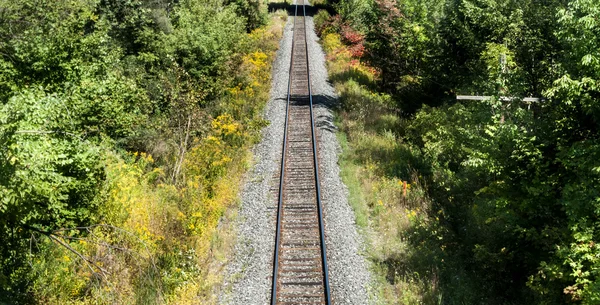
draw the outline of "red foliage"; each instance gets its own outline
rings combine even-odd
[[[362,57],[365,52],[364,42],[365,40],[365,36],[359,32],[355,30],[348,25],[341,25],[341,34],[344,42],[349,45],[349,49],[353,57],[358,58]]]
[[[360,58],[364,56],[366,49],[364,45],[365,41],[365,35],[359,32],[354,29],[349,25],[347,23],[343,22],[340,15],[337,15],[330,17],[328,21],[324,22],[317,30],[320,36],[324,31],[328,29],[340,33],[343,42],[348,48],[353,58]]]
[[[343,37],[348,43],[352,44],[356,44],[361,43],[364,39],[364,35],[363,35],[350,27],[349,25],[342,25],[341,29],[341,33]]]
[[[356,58],[360,58],[364,55],[365,51],[365,48],[362,42],[360,44],[354,45],[350,47],[350,51],[352,56]]]
[[[375,0],[377,6],[379,18],[379,28],[378,26],[380,32],[389,36],[393,36],[397,34],[396,33],[393,24],[399,19],[405,17],[397,6],[397,2],[393,0]]]

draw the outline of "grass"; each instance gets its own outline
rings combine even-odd
[[[350,193],[349,201],[354,211],[356,220],[369,246],[366,254],[376,277],[376,292],[383,304],[439,304],[436,290],[439,285],[436,270],[427,270],[428,265],[436,266],[435,263],[424,262],[418,263],[410,260],[419,255],[409,239],[411,233],[415,231],[421,222],[427,222],[430,205],[414,176],[407,184],[407,196],[403,196],[404,180],[397,177],[388,177],[390,159],[378,157],[378,152],[396,149],[398,145],[388,132],[380,133],[362,130],[363,126],[354,121],[337,121],[343,132],[338,133],[338,138],[342,144],[341,169],[342,179],[349,189]]]
[[[361,178],[356,174],[360,172],[360,167],[352,162],[352,159],[344,154],[340,160],[341,168],[341,175],[345,184],[349,190],[349,202],[354,211],[357,225],[362,229],[368,228],[369,224],[369,219],[368,215],[369,211],[368,207],[364,205],[365,199],[363,193],[359,191],[361,186]],[[349,144],[345,133],[338,133],[337,136],[339,142],[344,152],[350,151]]]
[[[372,90],[377,76],[375,71],[351,56],[347,46],[342,43],[341,36],[330,31],[324,31],[322,42],[327,54],[329,75],[340,97],[340,106],[336,115],[336,124],[339,129],[337,136],[342,148],[340,162],[342,179],[349,189],[349,202],[355,214],[356,221],[368,246],[366,254],[376,279],[372,290],[381,304],[441,304],[442,296],[438,267],[441,259],[438,250],[434,250],[425,242],[420,246],[415,246],[415,242],[423,231],[433,228],[432,205],[414,167],[420,163],[419,154],[404,143],[398,133],[406,122],[390,106],[390,97]],[[429,236],[438,232],[428,232]]]
[[[315,18],[316,27],[321,33],[321,42],[326,53],[329,77],[338,93],[339,101],[335,122],[339,130],[337,136],[342,148],[340,163],[342,179],[349,189],[349,202],[354,212],[357,223],[367,245],[365,256],[369,261],[375,280],[370,290],[381,304],[504,304],[482,293],[486,284],[470,269],[471,263],[457,247],[455,236],[448,226],[447,216],[429,195],[431,191],[425,183],[436,173],[421,150],[404,137],[419,137],[413,120],[400,115],[396,102],[390,96],[377,91],[378,72],[364,63],[353,51],[359,49],[360,41],[350,46],[348,37],[357,34],[336,23],[338,19],[329,17],[326,12],[320,11]]]

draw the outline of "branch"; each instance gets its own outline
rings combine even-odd
[[[56,242],[67,249],[68,250],[73,253],[81,259],[86,262],[87,265],[93,274],[100,274],[104,277],[106,277],[106,274],[111,274],[103,268],[99,266],[94,262],[90,259],[86,257],[78,251],[73,248],[69,245],[56,237],[55,235],[51,234],[47,235],[50,239]],[[92,266],[96,268],[102,272],[96,272],[92,267]]]
[[[161,283],[153,280],[152,276],[147,273],[143,268],[142,261],[149,263],[151,268],[157,273],[159,269],[156,264],[155,260],[146,243],[133,233],[128,231],[111,225],[103,224],[95,224],[97,225],[75,227],[71,228],[63,228],[50,231],[41,230],[31,226],[23,225],[23,227],[46,236],[51,240],[74,254],[82,260],[86,266],[94,275],[98,275],[107,284],[111,286],[113,290],[116,290],[113,283],[107,278],[111,273],[97,265],[94,260],[71,247],[66,240],[81,241],[85,241],[104,248],[110,252],[115,251],[119,251],[132,259],[131,262],[137,266],[145,280],[156,289],[160,298],[163,299]],[[103,241],[103,237],[94,234],[94,228],[103,228],[112,230],[111,234],[120,233],[131,237],[141,244],[147,254],[147,257],[143,256],[140,252],[130,249],[125,246],[121,247]],[[73,230],[84,231],[89,232],[89,238],[85,238],[70,236],[66,236],[60,233]],[[32,242],[34,238],[32,233]]]
[[[46,231],[32,227],[28,225],[22,225],[26,228],[44,235],[73,253],[85,262],[87,266],[93,274],[99,274],[106,279],[106,274],[110,274],[107,271],[99,266],[94,262],[69,245],[58,238],[56,238],[61,236],[56,235],[52,232]],[[98,272],[92,267],[97,267],[96,268],[102,272]]]
[[[15,132],[15,134],[29,134],[36,135],[55,134],[63,134],[78,138],[78,139],[83,141],[82,137],[76,134],[68,132],[62,131],[54,131],[34,130],[20,130]]]
[[[147,244],[141,239],[133,233],[121,228],[114,226],[106,224],[98,224],[85,227],[78,227],[58,229],[52,231],[52,234],[57,235],[56,232],[61,232],[73,230],[80,230],[80,231],[84,230],[91,234],[91,235],[96,236],[91,230],[95,228],[106,228],[123,233],[132,237],[136,239],[139,243],[143,245],[153,267],[153,268],[158,269],[154,260],[154,257],[148,248]]]
[[[191,114],[188,118],[188,120],[185,135],[183,143],[181,143],[180,150],[180,157],[178,161],[175,166],[172,176],[172,180],[174,184],[177,182],[177,178],[179,175],[181,168],[182,164],[184,161],[184,159],[187,148],[189,138],[191,122],[192,117]]]

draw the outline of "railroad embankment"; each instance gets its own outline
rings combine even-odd
[[[262,113],[269,95],[272,63],[286,19],[285,13],[268,14],[265,4],[241,8],[247,1],[178,1],[3,1],[0,5],[0,167],[0,304],[216,304],[216,291],[222,280],[223,263],[232,245],[228,220],[236,209],[241,178],[247,169],[251,147],[257,142],[265,122]]]
[[[341,27],[333,21],[325,11],[321,11],[315,18],[323,47],[326,53],[327,67],[334,91],[338,98],[336,110],[331,119],[334,123],[332,127],[341,145],[341,153],[339,159],[340,175],[349,192],[348,196],[353,216],[366,243],[364,255],[367,259],[376,284],[372,287],[371,294],[383,304],[436,304],[439,297],[438,286],[438,275],[433,263],[430,250],[419,253],[419,247],[414,247],[408,240],[418,230],[421,224],[429,222],[427,214],[432,205],[419,184],[419,177],[411,172],[405,172],[400,175],[393,174],[397,169],[405,168],[411,155],[403,144],[393,132],[399,128],[403,119],[390,105],[391,99],[388,95],[378,92],[375,84],[379,76],[376,70],[360,60],[364,53],[363,36],[349,27]]]
[[[282,152],[290,62],[292,55],[292,24],[291,19],[285,30],[273,69],[273,82],[271,96],[264,116],[271,122],[263,131],[262,141],[253,149],[255,163],[247,178],[241,197],[241,205],[236,224],[238,231],[236,248],[228,268],[225,285],[219,301],[228,304],[265,304],[271,302],[273,257],[278,197],[279,173]],[[341,151],[335,132],[332,109],[336,102],[337,96],[328,81],[328,75],[325,65],[325,56],[314,30],[312,16],[306,16],[306,38],[314,107],[316,131],[318,142],[318,157],[324,213],[325,235],[332,300],[337,304],[367,304],[375,302],[369,295],[372,277],[362,254],[365,250],[361,237],[358,233],[353,213],[348,203],[348,193],[339,176],[338,155]]]

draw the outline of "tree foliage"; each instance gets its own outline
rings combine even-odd
[[[209,123],[231,107],[221,105],[230,88],[238,85],[244,54],[256,48],[248,46],[246,32],[264,24],[266,16],[262,2],[241,1],[234,3],[218,0],[84,0],[80,1],[60,0],[0,0],[0,302],[25,303],[35,300],[35,276],[27,273],[33,269],[40,269],[44,265],[33,265],[32,260],[36,253],[55,253],[37,248],[32,244],[33,236],[47,236],[59,244],[86,237],[90,230],[68,231],[56,240],[56,233],[68,228],[87,227],[112,220],[106,207],[111,197],[107,194],[107,166],[116,155],[128,157],[127,151],[152,153],[158,161],[157,165],[161,182],[181,189],[182,164],[188,151],[213,132]],[[247,116],[247,122],[254,122],[254,113],[239,112],[235,121]],[[207,186],[197,186],[200,192]],[[238,147],[248,141],[245,137]]]
[[[504,304],[596,304],[599,300],[598,252],[599,155],[599,79],[600,7],[597,1],[587,0],[553,1],[474,0],[390,1],[362,1],[371,18],[355,18],[354,12],[346,12],[349,5],[339,4],[344,20],[366,36],[366,61],[377,69],[381,76],[378,82],[379,89],[393,95],[397,109],[407,117],[407,123],[395,132],[410,148],[420,151],[410,168],[418,172],[434,201],[431,218],[441,215],[439,223],[445,233],[442,243],[435,240],[426,229],[414,240],[417,248],[429,241],[448,251],[473,280],[482,282],[470,296],[452,294],[461,281],[450,273],[458,269],[436,266],[443,271],[445,304],[471,303]],[[456,103],[455,94],[476,94],[494,96],[490,101]],[[527,105],[519,100],[527,95],[545,98],[542,102]],[[502,97],[516,97],[512,101]]]

